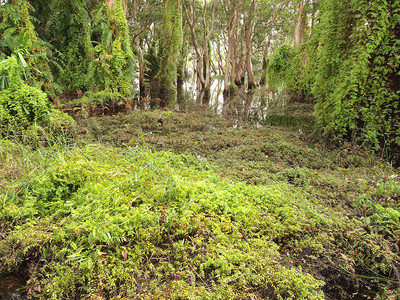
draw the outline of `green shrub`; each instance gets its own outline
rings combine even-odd
[[[48,112],[50,108],[50,103],[45,93],[36,88],[23,83],[19,67],[15,57],[11,56],[0,63],[0,73],[6,73],[9,80],[9,87],[6,89],[0,90],[0,126],[8,126],[19,128],[23,128],[35,122],[44,122],[48,120]]]
[[[49,113],[48,127],[52,130],[56,132],[61,132],[65,131],[72,130],[76,127],[76,123],[74,119],[72,117],[65,113],[59,110],[55,109],[51,109]]]

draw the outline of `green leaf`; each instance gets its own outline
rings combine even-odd
[[[24,68],[28,68],[28,65],[24,58],[20,52],[18,52],[18,56],[23,67]]]

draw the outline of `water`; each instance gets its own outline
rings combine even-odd
[[[170,105],[173,109],[182,111],[189,110],[192,105],[204,106],[226,119],[232,121],[233,127],[239,129],[246,124],[250,124],[260,127],[267,125],[283,126],[290,127],[301,132],[308,128],[312,125],[314,118],[312,115],[313,105],[308,103],[294,103],[289,101],[288,94],[281,90],[274,92],[270,91],[267,86],[263,86],[250,90],[240,87],[229,96],[223,95],[223,79],[213,79],[208,97],[204,96],[197,88],[195,81],[188,81],[184,82],[182,88],[178,90],[178,100],[176,104]]]

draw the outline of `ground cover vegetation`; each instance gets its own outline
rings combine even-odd
[[[307,134],[297,132],[299,118],[305,125],[310,123],[311,105],[298,103],[293,109],[297,116],[292,123],[288,123],[287,112],[277,111],[261,129],[245,122],[241,130],[232,128],[232,122],[200,108],[196,111],[170,113],[165,111],[135,112],[131,114],[79,119],[77,126],[61,139],[42,134],[23,143],[3,139],[1,146],[2,193],[0,259],[3,273],[23,273],[28,276],[29,298],[168,298],[299,299],[350,298],[352,294],[395,299],[398,285],[399,183],[398,173],[388,164],[359,147],[348,145],[341,149],[318,145]]]
[[[400,69],[400,1],[268,0],[178,0],[73,0],[69,1],[3,0],[0,4],[0,278],[22,278],[22,296],[29,299],[332,299],[368,298],[395,299],[399,298],[400,270],[399,174],[400,144]],[[224,103],[220,114],[202,106],[186,106],[181,90],[185,77],[191,71],[197,82],[197,103],[209,103],[212,76],[223,78]],[[242,93],[251,100],[262,95],[257,112],[250,102],[237,97]],[[282,99],[282,104],[274,107],[269,99]],[[160,107],[169,107],[163,110],[133,110]]]

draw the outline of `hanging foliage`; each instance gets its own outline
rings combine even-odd
[[[6,54],[6,56],[15,55],[20,66],[23,70],[25,82],[47,91],[52,90],[45,84],[52,80],[52,76],[45,53],[46,48],[43,41],[38,38],[34,26],[32,22],[30,13],[35,10],[27,0],[16,0],[9,3],[4,4],[0,6],[0,29],[2,29],[0,44],[0,51]]]
[[[116,0],[101,4],[97,15],[102,16],[97,22],[97,26],[101,29],[101,42],[94,48],[95,56],[94,77],[96,84],[93,91],[104,91],[114,93],[118,93],[125,96],[130,96],[133,92],[134,56],[131,47],[130,38],[122,0]]]
[[[176,94],[174,83],[177,77],[177,59],[182,42],[182,4],[181,0],[164,0],[163,15],[163,32],[161,44],[161,51],[160,68],[157,76],[159,87],[159,97],[164,101],[169,101],[176,97],[173,95]]]
[[[315,112],[319,123],[325,134],[338,139],[350,138],[360,141],[367,141],[376,147],[383,146],[400,146],[400,8],[400,0],[383,1],[349,0],[343,1],[327,0],[323,2],[321,21],[318,33],[319,47],[316,80],[313,90],[317,102]]]
[[[294,47],[287,45],[283,45],[277,49],[267,63],[267,79],[269,88],[273,91],[277,91],[280,87],[290,94],[290,99],[303,102],[304,101],[312,101],[313,99],[310,92],[314,79],[313,73],[312,71],[315,66],[315,47],[311,40],[310,42]]]
[[[73,0],[69,1],[51,1],[49,11],[41,16],[41,22],[46,24],[42,32],[44,39],[49,40],[56,51],[58,60],[60,64],[53,69],[57,77],[57,81],[62,87],[64,92],[69,92],[79,90],[85,90],[89,89],[92,83],[88,75],[88,71],[93,60],[93,49],[91,41],[91,29],[90,25],[91,21],[88,10],[88,1],[82,0]],[[43,7],[42,1],[36,1],[38,7]]]

